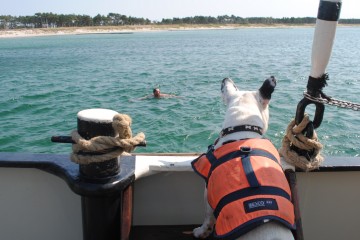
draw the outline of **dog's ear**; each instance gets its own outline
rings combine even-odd
[[[272,94],[275,89],[276,85],[276,80],[274,76],[270,76],[269,78],[265,80],[263,84],[259,90],[260,93],[262,98],[265,100],[270,100]]]
[[[221,88],[222,98],[225,104],[227,105],[231,99],[236,93],[238,90],[238,89],[234,82],[229,78],[224,78],[222,81]]]

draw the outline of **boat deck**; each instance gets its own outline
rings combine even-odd
[[[73,185],[78,183],[78,166],[70,161],[68,154],[38,154],[16,153],[0,153],[0,203],[2,207],[0,211],[0,239],[12,239],[41,240],[45,239],[60,240],[77,240],[85,238],[82,223],[82,196],[74,193],[73,189],[77,190]],[[135,174],[137,178],[134,183],[133,190],[133,206],[130,236],[131,240],[193,239],[191,232],[193,228],[200,225],[204,218],[203,180],[194,173],[189,166],[190,156],[182,157],[183,162],[178,156],[168,156],[163,156],[136,157],[136,159],[121,158],[123,174],[127,172],[126,164],[135,164]],[[330,240],[341,239],[359,239],[359,224],[360,208],[358,202],[360,198],[360,157],[327,157],[318,170],[310,172],[296,172],[299,201],[304,239]],[[124,225],[121,233],[127,237],[130,224]]]
[[[133,226],[131,232],[130,236],[130,240],[170,240],[168,239],[175,240],[180,240],[195,239],[192,235],[192,231],[194,228],[200,226],[198,225],[171,225],[169,226]],[[206,240],[211,240],[214,239],[210,237]]]

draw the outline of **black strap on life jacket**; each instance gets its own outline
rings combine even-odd
[[[241,147],[240,150],[234,151],[227,154],[217,159],[213,153],[213,150],[209,150],[206,154],[206,156],[209,161],[211,165],[207,180],[208,179],[209,179],[212,173],[216,168],[222,164],[235,158],[241,158],[242,164],[247,178],[251,187],[259,187],[260,185],[257,179],[251,164],[250,159],[251,156],[261,156],[270,159],[279,164],[279,163],[276,157],[269,152],[266,151],[261,149],[252,149],[249,147]]]
[[[214,214],[215,218],[217,218],[223,208],[224,207],[228,204],[234,201],[247,197],[259,195],[274,195],[283,197],[290,201],[291,201],[291,197],[290,196],[286,191],[282,189],[277,187],[265,186],[261,186],[257,188],[247,188],[232,192],[222,198],[219,202],[214,210]]]
[[[245,154],[241,159],[242,164],[245,174],[250,186],[253,188],[255,188],[260,187],[260,183],[259,183],[252,166],[251,161],[250,163],[250,158],[249,154]]]

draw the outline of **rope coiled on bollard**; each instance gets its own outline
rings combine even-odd
[[[103,162],[117,157],[121,155],[127,155],[135,149],[135,146],[139,144],[144,141],[145,137],[144,133],[140,132],[134,137],[132,137],[132,132],[130,127],[132,122],[131,117],[125,114],[116,114],[113,118],[112,126],[114,130],[117,135],[116,137],[104,136],[98,136],[91,139],[87,140],[81,137],[77,130],[72,131],[71,135],[72,139],[75,143],[72,147],[73,151],[70,157],[73,162],[80,164],[88,164],[97,162]],[[109,152],[109,149],[114,149],[115,149]]]
[[[302,132],[310,121],[308,114],[305,114],[303,119],[299,125],[295,125],[295,119],[292,120],[287,127],[286,134],[283,139],[282,146],[279,150],[280,155],[284,158],[285,161],[305,171],[310,171],[319,168],[324,159],[320,153],[323,147],[323,145],[318,141],[317,135],[315,131],[311,139],[303,135]],[[313,152],[309,160],[304,156],[299,155],[297,152],[291,149],[291,146],[295,146],[300,149]]]

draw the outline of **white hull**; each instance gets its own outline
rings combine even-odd
[[[82,238],[81,197],[72,192],[64,181],[58,177],[37,169],[29,168],[10,168],[0,167],[0,240],[7,240],[49,240],[78,240]],[[134,185],[134,195],[133,226],[144,225],[181,225],[200,224],[204,213],[203,196],[204,181],[191,171],[189,163],[195,156],[153,155],[151,156],[137,156],[136,165],[138,175]],[[358,202],[360,198],[360,189],[358,185],[360,179],[360,158],[327,158],[321,172],[297,173],[298,187],[303,230],[305,239],[329,240],[346,239],[359,239],[360,237],[358,217],[360,213]],[[150,170],[144,175],[144,165]],[[340,165],[326,164],[330,161]],[[349,162],[359,163],[355,166]]]

